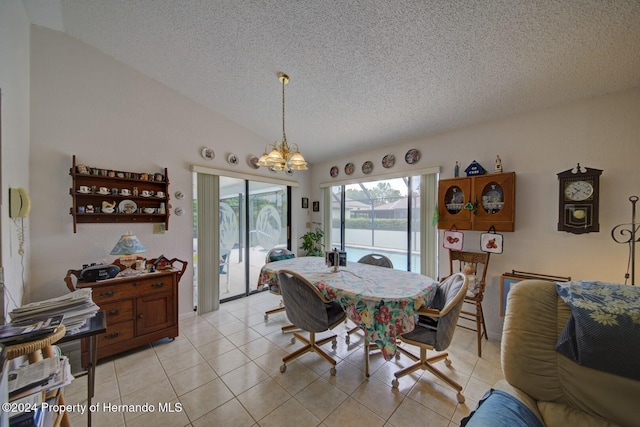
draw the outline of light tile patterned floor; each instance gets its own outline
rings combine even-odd
[[[340,336],[337,349],[332,352],[330,343],[324,347],[339,361],[335,378],[329,374],[330,365],[313,352],[289,364],[284,374],[279,371],[283,356],[302,344],[291,344],[291,334],[283,334],[279,328],[288,323],[284,313],[277,313],[264,322],[264,310],[276,307],[280,299],[266,292],[223,304],[217,312],[180,320],[180,336],[173,341],[164,340],[101,362],[97,369],[96,394],[93,403],[99,403],[100,411],[93,413],[93,426],[147,426],[285,426],[376,426],[399,427],[422,426],[457,426],[461,418],[470,412],[484,392],[501,377],[499,342],[484,342],[482,359],[476,356],[475,333],[458,328],[450,349],[451,367],[438,363],[440,368],[454,377],[464,388],[466,404],[458,404],[455,393],[430,374],[420,371],[401,379],[399,389],[391,389],[393,373],[411,362],[405,357],[385,363],[380,354],[371,355],[371,377],[367,379],[364,373],[364,357],[361,334],[353,335],[350,346],[344,343],[346,329],[342,324],[332,331]],[[67,404],[86,403],[86,378],[79,378],[65,389]],[[149,404],[155,411],[139,412],[105,411],[106,402],[119,405]],[[86,426],[86,416],[74,412],[71,417],[72,426]],[[181,405],[183,411],[161,412],[159,404]]]

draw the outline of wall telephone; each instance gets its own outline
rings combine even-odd
[[[30,211],[31,205],[31,201],[29,196],[27,192],[24,188],[11,188],[9,196],[9,214],[10,218],[23,218],[28,216]]]

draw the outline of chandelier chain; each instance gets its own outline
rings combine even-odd
[[[282,78],[282,121],[283,139],[282,143],[286,143],[285,124],[285,88],[286,80]]]

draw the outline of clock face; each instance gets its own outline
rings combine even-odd
[[[591,183],[584,181],[575,181],[571,182],[568,182],[565,187],[564,194],[567,200],[577,201],[581,201],[589,199],[593,194],[594,189]]]

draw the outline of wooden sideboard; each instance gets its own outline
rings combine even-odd
[[[163,338],[174,338],[178,336],[178,284],[181,271],[173,269],[127,277],[118,277],[96,282],[77,281],[76,288],[91,288],[93,301],[106,313],[107,331],[98,337],[97,358],[101,359],[144,345]],[[85,367],[88,360],[88,347],[83,339],[82,348],[82,362]]]

